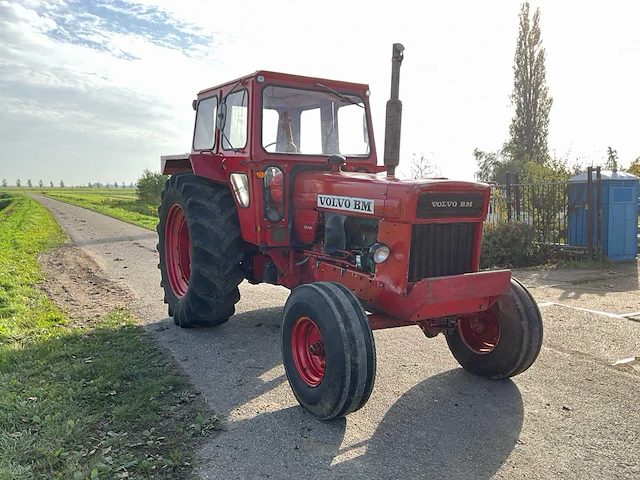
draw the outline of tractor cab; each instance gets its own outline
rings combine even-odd
[[[192,104],[197,113],[191,155],[223,153],[229,156],[246,156],[256,162],[281,161],[326,163],[329,155],[340,155],[346,158],[349,165],[364,167],[377,167],[377,160],[371,124],[368,86],[366,85],[264,71],[259,71],[235,81],[201,91]]]

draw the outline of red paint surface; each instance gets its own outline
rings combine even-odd
[[[319,329],[314,321],[307,317],[301,317],[295,323],[292,330],[291,346],[293,359],[298,373],[304,382],[310,386],[314,387],[320,384],[324,376],[325,368],[325,359],[323,339]]]
[[[177,204],[172,204],[168,211],[165,228],[165,259],[167,272],[170,286],[174,294],[177,298],[181,298],[186,294],[190,277],[190,240],[188,228],[184,212],[182,208]]]

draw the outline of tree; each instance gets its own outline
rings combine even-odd
[[[542,45],[540,25],[540,8],[536,9],[531,22],[530,17],[530,2],[526,1],[522,4],[519,19],[519,32],[513,66],[514,78],[514,87],[510,99],[512,104],[515,108],[515,115],[509,128],[510,138],[506,145],[512,157],[523,164],[531,160],[542,165],[548,157],[547,139],[549,131],[549,115],[553,100],[549,95],[549,88],[546,82],[546,51]]]
[[[608,170],[613,171],[617,171],[618,169],[618,158],[617,151],[610,146],[609,146],[607,150],[607,160],[605,165],[605,169]]]
[[[27,184],[28,188],[32,188],[32,182],[29,178],[27,181]]]
[[[65,186],[64,181],[62,180],[60,180],[59,184],[60,188],[64,188]]]
[[[141,201],[150,205],[159,205],[161,200],[161,193],[168,176],[157,172],[152,172],[147,169],[145,169],[142,176],[137,180],[137,196]]]
[[[118,187],[118,183],[116,182],[114,182],[114,188],[117,189]]]
[[[51,180],[50,182],[50,187],[53,188],[54,186],[54,184]]]
[[[510,99],[515,111],[509,130],[509,138],[500,149],[494,152],[487,152],[477,149],[473,152],[478,168],[476,179],[484,182],[495,181],[501,184],[506,183],[506,173],[520,173],[520,181],[529,181],[528,177],[533,170],[527,166],[531,161],[544,166],[549,158],[547,140],[549,128],[549,115],[553,100],[549,95],[549,89],[546,83],[546,70],[545,66],[546,52],[542,44],[540,28],[540,10],[536,9],[531,21],[529,1],[525,1],[521,6],[519,17],[519,31],[514,58],[514,86]]]
[[[2,182],[2,187],[6,188],[8,185],[8,183],[6,179],[3,179]]]
[[[504,149],[493,152],[488,152],[482,151],[476,148],[473,153],[478,166],[478,170],[475,175],[477,181],[484,182],[494,181],[501,185],[506,184],[506,179],[507,173],[512,173],[521,172],[524,168],[522,163],[510,157],[508,153]]]
[[[21,187],[21,184],[20,179],[17,179],[16,182],[16,187]]]
[[[39,180],[39,187],[42,188],[43,186],[43,181],[41,180]]]
[[[410,166],[410,177],[414,179],[430,178],[442,175],[441,174],[439,167],[435,164],[433,160],[427,157],[421,153],[418,158],[414,153]]]
[[[635,160],[634,159],[627,170],[627,172],[639,177],[640,177],[640,156],[638,156]]]

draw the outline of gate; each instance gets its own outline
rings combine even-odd
[[[602,188],[600,167],[589,167],[586,181],[526,183],[520,183],[518,174],[507,173],[506,185],[493,185],[489,213],[486,221],[490,223],[505,222],[511,223],[516,222],[532,225],[538,243],[546,246],[558,253],[581,254],[591,257],[602,255]]]

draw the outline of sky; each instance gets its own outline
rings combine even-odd
[[[383,150],[385,105],[389,95],[392,43],[399,42],[406,46],[399,93],[405,107],[402,123],[401,166],[406,172],[413,154],[425,153],[449,179],[472,180],[476,167],[472,153],[474,149],[495,150],[506,140],[513,111],[508,100],[513,86],[512,65],[516,42],[520,2],[516,0],[491,0],[365,2],[348,0],[324,0],[320,3],[295,0],[178,0],[0,0],[0,177],[15,185],[16,179],[70,184],[135,182],[144,169],[159,171],[161,155],[189,152],[194,118],[191,102],[199,90],[263,69],[370,84],[376,143],[381,158]],[[623,167],[640,155],[640,37],[637,33],[640,3],[621,0],[602,2],[531,0],[532,9],[540,6],[542,36],[547,52],[547,79],[554,102],[551,112],[549,146],[556,155],[589,163],[603,161],[608,145],[616,149]]]

